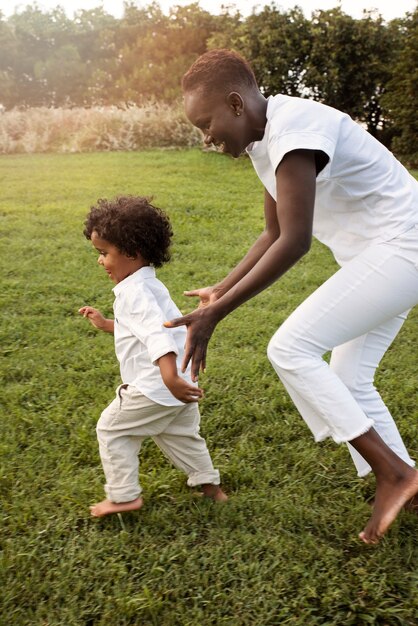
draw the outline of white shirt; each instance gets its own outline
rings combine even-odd
[[[325,152],[329,161],[317,177],[313,229],[314,236],[330,248],[338,262],[342,264],[357,255],[373,242],[388,241],[418,224],[418,183],[392,154],[386,148],[346,114],[320,103],[305,99],[279,95],[268,98],[266,130],[262,140],[251,144],[247,149],[257,174],[272,197],[277,200],[275,172],[285,154],[294,149],[307,149]]]
[[[164,384],[156,361],[162,356],[170,352],[177,354],[177,364],[179,375],[191,383],[190,370],[183,375],[180,371],[187,331],[185,326],[169,329],[162,326],[164,322],[182,315],[170,296],[166,287],[156,277],[154,268],[146,265],[117,284],[113,289],[115,297],[114,306],[114,334],[116,355],[119,361],[122,382],[133,386],[150,399],[162,405],[169,406],[183,405],[181,401],[175,398]]]

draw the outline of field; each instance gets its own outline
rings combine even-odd
[[[368,517],[374,479],[357,479],[346,448],[327,442],[316,446],[264,355],[269,338],[291,310],[336,269],[330,254],[319,244],[279,282],[224,320],[211,340],[206,375],[200,380],[206,394],[201,406],[203,431],[231,501],[223,506],[197,498],[186,486],[184,477],[169,465],[151,440],[143,447],[140,470],[145,502],[142,512],[98,520],[90,518],[88,505],[102,498],[102,475],[95,436],[95,423],[120,381],[111,336],[94,330],[76,311],[85,303],[112,314],[112,286],[82,232],[85,214],[97,198],[129,193],[154,196],[154,203],[169,211],[175,232],[172,262],[158,273],[183,311],[193,310],[195,304],[181,292],[219,280],[240,258],[263,227],[261,188],[247,160],[232,161],[221,155],[193,149],[120,153],[0,156],[1,199],[2,352],[1,485],[2,507],[1,626],[364,626],[416,626],[418,607],[418,550],[416,517],[404,512],[378,547],[364,546],[356,537]],[[418,457],[418,412],[417,311],[413,312],[385,358],[378,372],[377,384],[394,414],[412,455]]]

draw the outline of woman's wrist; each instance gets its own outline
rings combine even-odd
[[[221,296],[220,294],[219,299],[209,305],[206,310],[211,320],[215,325],[219,323],[223,318],[227,316],[230,311],[228,309],[225,305],[225,302],[222,302]]]
[[[222,284],[223,283],[218,283],[212,287],[213,291],[211,292],[215,295],[215,299],[218,300],[225,294],[227,290]]]

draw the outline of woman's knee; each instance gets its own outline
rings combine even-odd
[[[286,370],[293,369],[296,365],[297,360],[300,353],[296,342],[292,339],[291,335],[287,331],[284,325],[278,329],[269,342],[267,349],[267,357],[275,369],[282,369]]]

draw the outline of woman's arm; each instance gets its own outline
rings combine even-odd
[[[265,225],[265,229],[252,246],[244,257],[230,273],[225,278],[215,285],[187,291],[183,294],[189,297],[200,297],[199,308],[207,306],[213,303],[221,297],[233,286],[242,279],[259,260],[274,241],[278,238],[280,233],[276,210],[276,202],[265,189],[264,205]]]
[[[270,247],[280,236],[280,231],[276,208],[276,202],[269,193],[265,189],[264,200],[265,229],[251,247],[247,253],[234,269],[219,283],[214,287],[218,295],[218,299],[226,293],[246,275],[259,261]]]
[[[192,359],[192,379],[197,380],[199,371],[205,367],[207,345],[217,323],[237,307],[266,288],[278,279],[308,251],[311,245],[316,173],[314,151],[296,150],[285,155],[276,171],[277,201],[275,208],[279,236],[273,240],[256,262],[245,274],[241,271],[245,266],[245,256],[240,269],[235,276],[241,276],[219,299],[207,306],[166,324],[168,326],[188,325],[188,333],[183,368],[187,367],[188,362]]]

